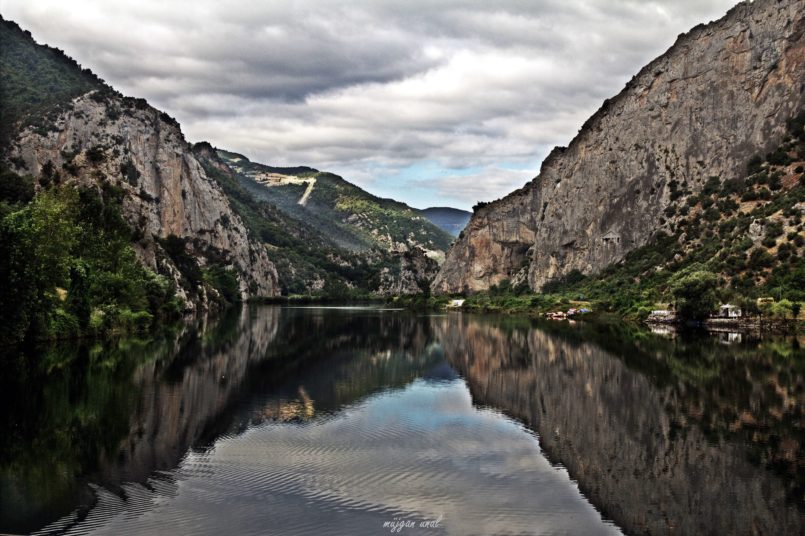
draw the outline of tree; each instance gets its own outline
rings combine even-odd
[[[792,302],[786,299],[783,299],[773,304],[772,309],[772,314],[775,318],[784,319],[788,317],[793,317],[793,306]]]
[[[92,309],[90,291],[89,270],[85,262],[77,259],[70,268],[70,281],[67,298],[66,308],[68,312],[75,316],[77,320],[79,329],[85,331],[89,326]]]
[[[0,225],[0,275],[5,284],[0,287],[0,331],[0,338],[9,341],[19,340],[27,333],[35,339],[37,334],[47,329],[50,314],[57,299],[55,291],[56,287],[64,287],[69,275],[70,251],[75,243],[78,230],[72,221],[76,197],[73,191],[47,191],[35,197],[33,201],[23,209],[6,216]]]
[[[688,320],[700,320],[704,319],[715,310],[718,304],[715,292],[718,277],[713,273],[703,269],[681,273],[671,284],[671,292],[674,297],[677,313],[680,318]]]

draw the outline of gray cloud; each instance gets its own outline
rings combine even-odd
[[[381,195],[393,195],[415,205],[444,203],[467,207],[474,201],[498,198],[536,175],[538,160],[553,144],[565,145],[602,100],[618,92],[639,68],[669,47],[679,33],[724,14],[734,0],[539,0],[495,2],[468,0],[386,2],[356,1],[243,2],[198,0],[189,5],[162,1],[116,2],[105,0],[0,0],[0,12],[29,29],[38,40],[61,48],[126,94],[141,96],[178,118],[191,141],[204,139],[271,164],[304,164],[335,171]],[[427,167],[428,174],[410,179],[419,167]]]

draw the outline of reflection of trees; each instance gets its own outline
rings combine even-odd
[[[797,461],[802,460],[802,353],[788,341],[780,347],[770,342],[727,347],[709,339],[681,337],[673,341],[620,326],[603,326],[554,324],[538,329],[527,324],[456,316],[434,321],[447,359],[465,376],[478,403],[495,405],[522,420],[540,434],[541,445],[553,460],[566,466],[587,496],[629,532],[697,534],[702,533],[798,533],[801,529],[802,473]]]
[[[3,407],[0,434],[0,531],[28,532],[73,511],[79,503],[88,507],[93,499],[87,481],[117,492],[123,482],[146,482],[156,471],[174,469],[189,448],[209,446],[221,433],[264,420],[305,421],[320,412],[333,411],[379,389],[394,385],[405,385],[442,356],[424,351],[431,338],[428,323],[408,315],[255,307],[236,310],[210,323],[206,319],[153,343],[124,340],[105,346],[58,347],[38,352],[37,358],[19,362],[41,362],[40,369],[15,371],[0,378]]]
[[[125,339],[106,345],[78,346],[62,345],[37,351],[36,359],[18,360],[41,364],[36,369],[7,370],[2,379],[3,420],[0,424],[0,481],[3,496],[0,528],[14,532],[38,529],[43,523],[72,511],[78,502],[86,504],[92,498],[85,482],[94,481],[113,489],[124,480],[142,481],[155,469],[173,467],[225,405],[232,390],[241,382],[250,362],[258,360],[276,334],[277,310],[267,309],[251,320],[245,311],[236,311],[210,326],[204,321],[149,344]]]

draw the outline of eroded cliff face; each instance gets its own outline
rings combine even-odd
[[[437,262],[428,256],[426,251],[417,246],[401,251],[394,251],[389,255],[395,266],[383,268],[380,273],[380,283],[375,293],[385,296],[393,296],[417,294],[428,289],[427,285],[436,275],[438,268]]]
[[[681,37],[668,51],[641,70],[616,97],[607,101],[585,124],[567,148],[557,148],[544,160],[538,177],[505,198],[478,209],[449,254],[432,287],[435,292],[483,291],[505,279],[526,279],[533,290],[573,270],[592,274],[623,258],[627,252],[645,244],[657,230],[669,229],[674,222],[665,218],[664,209],[670,204],[671,182],[696,194],[711,175],[726,180],[744,176],[748,159],[776,147],[785,134],[786,122],[805,105],[805,0],[758,0],[738,5],[719,21],[697,27]]]
[[[123,215],[140,240],[134,246],[144,263],[155,271],[178,278],[178,270],[164,254],[155,238],[165,238],[171,235],[186,239],[188,252],[195,257],[201,266],[211,262],[230,266],[238,272],[241,298],[279,295],[276,271],[263,246],[251,240],[243,223],[232,209],[223,191],[205,173],[182,134],[178,123],[141,100],[89,93],[74,100],[69,110],[60,116],[45,136],[31,128],[21,132],[10,151],[9,160],[15,163],[17,173],[39,176],[50,161],[62,181],[72,181],[97,187],[112,185],[123,190]]]

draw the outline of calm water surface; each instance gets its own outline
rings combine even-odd
[[[0,387],[0,533],[75,534],[693,534],[801,534],[804,526],[804,356],[796,338],[756,341],[738,336],[658,335],[621,326],[536,324],[526,319],[447,314],[422,315],[383,309],[251,307],[233,311],[218,321],[195,325],[156,341],[42,349],[35,356],[40,367],[14,366],[24,358],[10,351]]]

